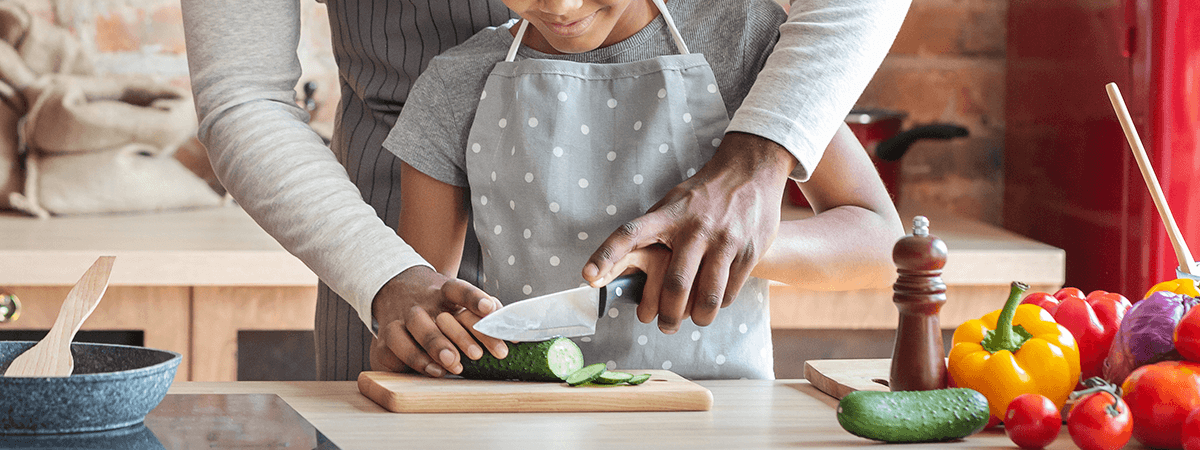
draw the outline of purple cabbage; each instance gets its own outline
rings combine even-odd
[[[1161,361],[1183,359],[1175,349],[1173,342],[1173,336],[1176,326],[1187,312],[1200,301],[1190,296],[1164,291],[1158,291],[1133,305],[1123,319],[1111,346],[1104,364],[1104,378],[1118,385],[1137,367]]]

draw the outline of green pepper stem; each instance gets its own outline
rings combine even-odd
[[[1004,350],[1015,353],[1032,335],[1019,325],[1014,326],[1013,321],[1017,308],[1020,303],[1020,295],[1030,287],[1028,285],[1014,280],[1011,285],[1009,296],[998,318],[996,328],[987,333],[980,344],[987,350],[993,353]]]

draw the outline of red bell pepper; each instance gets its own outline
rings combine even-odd
[[[1081,374],[1082,380],[1103,375],[1103,364],[1116,333],[1125,314],[1132,306],[1131,302],[1120,294],[1097,290],[1090,293],[1085,297],[1079,289],[1069,287],[1061,289],[1053,295],[1037,292],[1027,295],[1021,303],[1038,305],[1052,314],[1056,322],[1068,329],[1076,339],[1080,352]]]

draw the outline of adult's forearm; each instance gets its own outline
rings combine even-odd
[[[728,130],[754,134],[779,143],[799,161],[790,176],[805,181],[817,165],[826,146],[878,68],[891,46],[912,0],[793,0],[787,22],[780,27],[781,36],[750,92],[734,116]]]
[[[399,272],[425,262],[376,216],[330,151],[306,123],[308,114],[295,104],[295,87],[301,72],[296,53],[299,36],[299,3],[295,0],[262,0],[244,1],[186,0],[182,2],[189,63],[200,123],[199,136],[207,148],[214,170],[224,186],[258,224],[356,308],[365,324],[371,324],[371,302],[381,286]]]

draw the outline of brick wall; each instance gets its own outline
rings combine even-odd
[[[928,141],[916,143],[902,161],[901,207],[911,211],[946,211],[996,224],[1001,223],[1002,175],[1006,0],[915,0],[890,54],[858,102],[859,106],[907,111],[906,125],[935,122],[957,123],[970,129],[971,137],[944,142]],[[34,13],[70,29],[96,57],[97,67],[104,72],[140,72],[158,75],[180,85],[187,85],[187,67],[178,0],[23,0]],[[311,0],[302,0],[304,30],[299,48],[304,80],[318,82],[316,122],[327,127],[332,120],[336,97],[336,70],[328,43],[329,31],[324,5]]]

